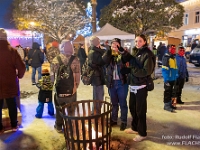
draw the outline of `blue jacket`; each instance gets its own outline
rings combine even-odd
[[[186,61],[184,57],[185,56],[181,56],[177,54],[176,57],[177,64],[178,70],[178,77],[182,79],[187,78],[188,78],[188,74]]]
[[[167,53],[163,56],[162,63],[162,73],[164,80],[164,82],[173,81],[175,81],[178,77],[178,70],[175,56],[173,55],[169,55],[171,54]]]

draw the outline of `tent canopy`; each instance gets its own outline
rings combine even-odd
[[[114,38],[120,38],[122,40],[131,39],[135,39],[135,35],[133,34],[128,33],[120,30],[116,28],[108,23],[106,23],[99,31],[95,32],[92,36],[96,36],[100,38],[100,40],[112,40]]]
[[[95,32],[92,36],[96,36],[102,41],[108,40],[109,41],[115,38],[118,38],[122,40],[122,43],[121,43],[123,47],[128,46],[125,44],[129,43],[130,50],[131,49],[132,49],[134,45],[135,34],[131,34],[120,30],[116,28],[108,23],[106,23],[99,31]],[[85,38],[85,48],[87,49],[89,46],[90,45],[89,40],[91,36]]]
[[[82,43],[83,44],[85,39],[82,35],[78,35],[78,36],[73,42],[73,44],[77,44]]]

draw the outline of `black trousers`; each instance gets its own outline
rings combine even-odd
[[[58,107],[61,106],[62,106],[68,103],[75,102],[76,102],[77,98],[77,93],[74,94],[74,95],[66,97],[60,98],[59,99],[56,95],[56,92],[54,96],[54,101],[56,112],[56,119],[55,123],[57,127],[62,128],[63,124],[63,119],[61,115],[60,116],[60,111]],[[72,110],[69,110],[73,112],[74,111],[73,107]]]
[[[6,98],[7,108],[8,106],[9,115],[11,122],[11,127],[16,127],[17,125],[17,121],[18,123],[17,118],[17,108],[16,99],[15,97],[13,98]],[[0,131],[3,127],[2,122],[2,111],[4,100],[2,99],[0,99]]]
[[[148,135],[147,134],[146,130],[147,130],[146,120],[147,104],[147,98],[148,92],[146,88],[143,88],[139,90],[138,89],[136,94],[131,92],[130,94],[129,105],[130,112],[132,116],[132,121],[131,126],[132,130],[137,131],[138,131],[139,135],[144,136]]]
[[[176,90],[174,89],[175,83],[175,81],[170,81],[166,83],[164,83],[164,103],[166,103],[171,102],[172,98],[172,97],[176,96]]]
[[[183,78],[179,78],[177,81],[176,85],[175,86],[176,93],[177,101],[181,101],[182,90],[184,86],[185,82],[185,79]]]

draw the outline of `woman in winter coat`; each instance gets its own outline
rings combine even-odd
[[[137,142],[141,141],[145,139],[147,135],[146,115],[147,109],[147,97],[148,93],[147,86],[147,79],[149,78],[153,71],[155,66],[155,58],[154,54],[150,51],[147,45],[147,41],[145,36],[144,35],[140,35],[136,37],[135,41],[135,45],[136,45],[133,49],[131,54],[125,51],[122,47],[118,47],[119,51],[122,55],[122,61],[124,61],[124,63],[129,62],[129,68],[125,68],[121,69],[121,73],[124,74],[128,74],[128,82],[130,85],[130,92],[129,107],[132,118],[131,128],[125,130],[126,133],[138,133],[138,134],[133,140]]]

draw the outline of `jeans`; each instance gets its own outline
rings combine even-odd
[[[11,122],[11,127],[16,127],[17,125],[17,121],[18,123],[17,118],[17,106],[15,97],[13,98],[6,98],[7,108],[8,106],[9,115]],[[0,130],[3,129],[2,120],[2,111],[4,100],[2,99],[0,99]]]
[[[32,83],[35,83],[35,79],[36,71],[37,69],[38,75],[38,82],[40,78],[41,80],[41,77],[42,67],[36,67],[38,68],[32,67]]]
[[[137,131],[138,131],[139,135],[144,136],[148,135],[147,134],[146,130],[147,130],[146,120],[147,104],[147,97],[148,93],[147,88],[138,89],[136,94],[131,92],[130,95],[129,106],[130,112],[132,116],[132,120],[131,125],[132,130]]]
[[[36,116],[40,118],[42,118],[43,111],[44,109],[44,104],[46,103],[40,102],[39,103],[39,104],[37,108],[36,109]],[[51,102],[47,103],[48,107],[48,114],[52,116],[53,114],[54,116],[54,109],[53,104],[54,103]]]
[[[29,66],[30,65],[26,64],[26,71],[29,71]]]
[[[121,122],[123,123],[127,123],[127,115],[128,111],[127,100],[126,100],[128,92],[128,84],[124,84],[124,86],[121,81],[122,80],[114,80],[111,88],[108,89],[108,90],[110,97],[112,105],[112,120],[115,122],[117,122],[118,118],[118,113],[119,107],[120,105],[121,113]]]
[[[103,101],[104,99],[104,89],[103,85],[99,85],[101,86],[93,86],[93,100],[99,100]],[[95,110],[94,110],[96,107],[96,113],[99,114],[100,114],[101,110],[101,104],[99,103],[94,103],[97,105],[94,106],[93,104],[93,109],[92,113],[94,113]]]

